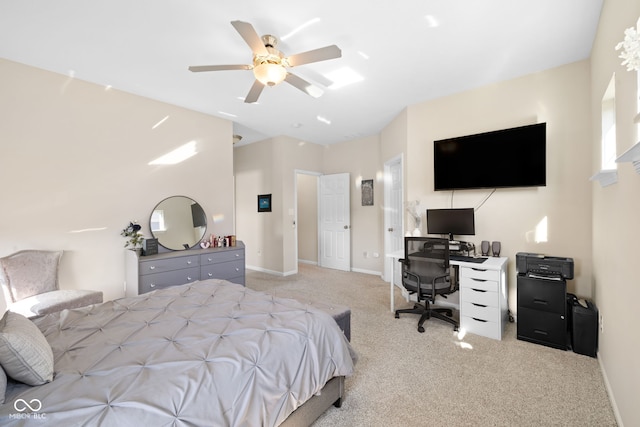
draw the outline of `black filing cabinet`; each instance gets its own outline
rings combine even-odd
[[[566,280],[559,278],[549,278],[518,274],[517,279],[517,338],[523,340],[564,350],[568,350],[567,296],[566,291]]]

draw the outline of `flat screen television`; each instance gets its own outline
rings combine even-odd
[[[473,208],[451,208],[449,209],[427,209],[426,213],[427,227],[428,234],[448,235],[451,241],[454,235],[475,235],[475,220]]]
[[[491,188],[546,186],[546,123],[537,124],[465,136],[434,141],[434,187],[436,191],[445,190]]]

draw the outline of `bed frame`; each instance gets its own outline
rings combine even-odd
[[[332,406],[340,407],[344,396],[344,377],[334,377],[326,383],[320,394],[314,396],[293,412],[289,416],[280,426],[283,427],[292,427],[309,426],[322,414]]]

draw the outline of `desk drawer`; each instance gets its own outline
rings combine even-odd
[[[498,294],[495,292],[472,288],[460,288],[460,298],[461,302],[466,302],[479,304],[496,308],[498,307]]]
[[[498,281],[476,279],[472,278],[460,278],[460,288],[466,288],[475,289],[494,292],[498,292]]]
[[[461,316],[460,323],[460,328],[468,333],[479,335],[494,339],[501,340],[501,335],[500,324],[497,322],[488,321],[467,316]]]
[[[139,275],[155,274],[174,270],[190,268],[199,266],[199,255],[191,255],[193,256],[188,256],[157,260],[141,261],[139,265]]]
[[[200,267],[195,267],[171,271],[162,273],[148,274],[140,277],[139,284],[139,293],[142,294],[157,289],[175,285],[179,285],[193,282],[200,279]]]
[[[243,275],[244,268],[244,259],[240,260],[203,266],[202,265],[201,278],[202,280],[209,279],[223,279],[227,280],[233,278]]]
[[[498,282],[500,279],[500,270],[489,270],[480,268],[464,267],[460,267],[460,274],[461,278],[468,278],[480,280],[488,280]]]
[[[487,321],[498,323],[500,320],[500,310],[496,307],[474,303],[466,301],[462,301],[460,307],[460,311],[462,315],[482,320]]]

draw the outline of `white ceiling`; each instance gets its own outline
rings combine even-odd
[[[603,0],[545,0],[527,1],[505,0],[328,0],[309,2],[294,0],[259,1],[165,0],[0,0],[0,57],[235,121],[234,132],[243,136],[243,144],[282,134],[323,145],[375,135],[408,105],[589,58]],[[326,90],[322,97],[315,99],[285,83],[264,89],[257,105],[242,102],[253,83],[252,71],[221,71],[195,74],[187,70],[189,65],[251,64],[252,52],[229,22],[239,20],[251,23],[259,35],[270,34],[281,37],[315,18],[314,22],[278,44],[286,56],[336,43],[342,50],[342,58],[291,68],[292,72]],[[365,80],[333,91],[319,84],[324,74],[347,66],[362,76]],[[317,120],[318,114],[331,121],[329,125]]]

